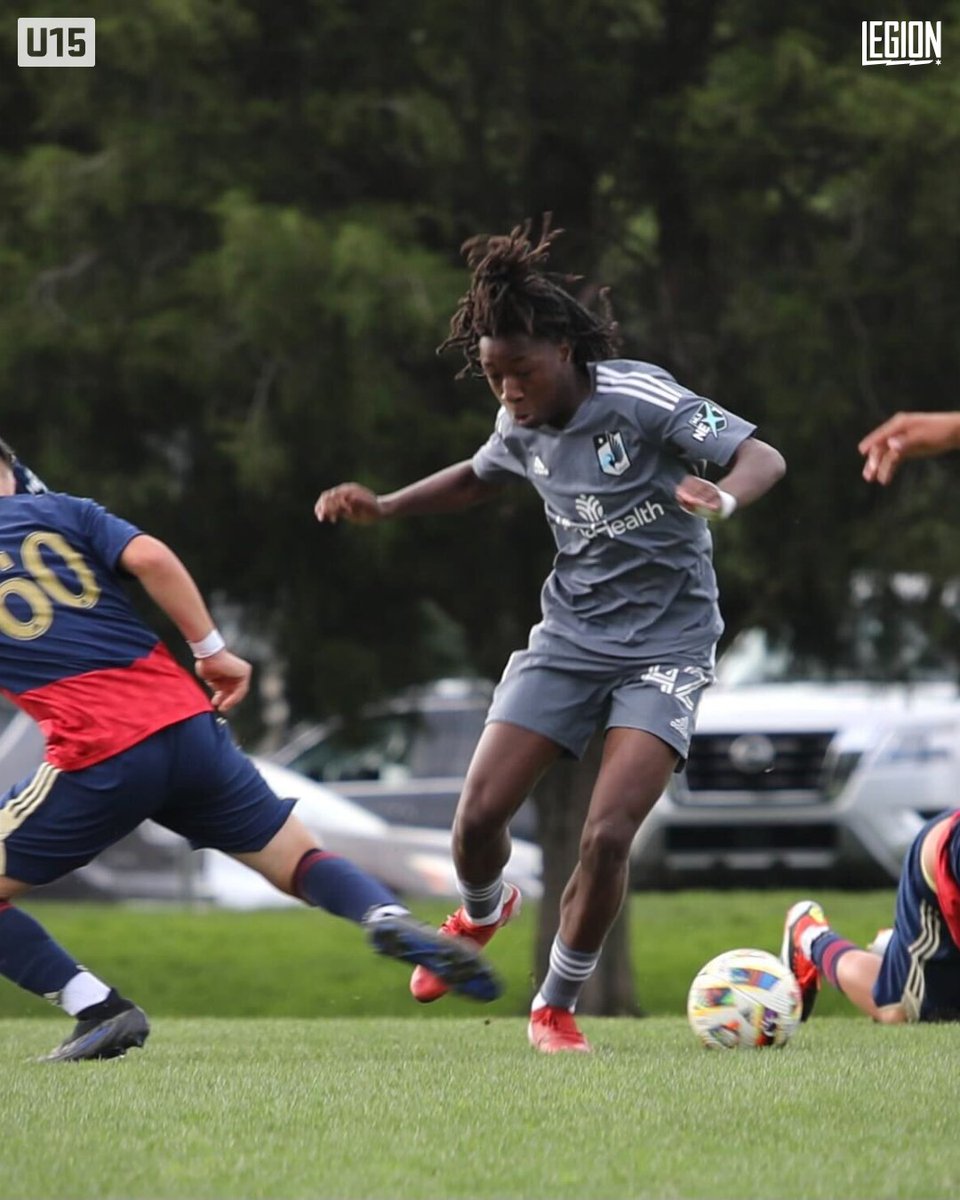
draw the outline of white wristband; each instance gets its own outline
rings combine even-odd
[[[720,519],[729,519],[738,508],[738,500],[731,494],[719,488],[718,489],[721,505],[719,516]]]
[[[188,641],[188,645],[195,659],[204,659],[212,656],[225,648],[226,643],[219,631],[215,628],[202,639],[198,641]]]
[[[732,516],[738,506],[738,501],[734,496],[720,488],[716,488],[720,501],[720,510],[710,508],[705,505],[699,504],[688,509],[693,514],[708,520],[724,520]]]

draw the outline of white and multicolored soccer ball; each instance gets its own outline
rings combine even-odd
[[[774,955],[762,950],[742,948],[724,952],[708,962],[694,978],[688,996],[687,1017],[694,1032],[706,1048],[756,1048],[768,1046],[782,1047],[791,1039],[800,1021],[802,997],[794,975]]]

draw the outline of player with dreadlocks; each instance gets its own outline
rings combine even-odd
[[[566,887],[547,973],[532,1004],[527,1036],[543,1052],[590,1050],[572,1015],[625,895],[630,847],[637,829],[687,755],[701,691],[711,681],[715,645],[721,630],[708,524],[763,496],[785,471],[779,452],[755,438],[753,425],[680,385],[660,366],[616,357],[617,331],[604,292],[598,313],[581,304],[567,289],[576,280],[543,269],[558,233],[545,218],[540,240],[532,241],[529,221],[506,236],[475,236],[462,247],[473,276],[441,348],[459,347],[467,362],[460,375],[483,375],[500,404],[493,434],[472,457],[388,495],[378,496],[356,482],[325,490],[314,507],[318,520],[368,522],[400,516],[457,511],[490,499],[507,481],[527,479],[540,495],[558,551],[542,592],[542,620],[532,628],[527,648],[510,656],[466,777],[454,824],[453,850],[463,904],[441,928],[484,945],[520,908],[519,890],[501,877],[510,849],[508,822],[549,765],[564,754],[581,757],[595,729],[605,729],[602,759],[581,836],[579,860]],[[447,988],[419,967],[410,981],[414,996],[425,1003],[441,997]],[[712,462],[725,472],[719,486],[699,476],[695,461]]]

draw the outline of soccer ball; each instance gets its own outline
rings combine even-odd
[[[786,1045],[800,1022],[801,998],[799,987],[792,973],[772,954],[758,949],[736,949],[722,953],[708,962],[694,978],[688,995],[687,1016],[694,1033],[707,1048],[748,1048]]]

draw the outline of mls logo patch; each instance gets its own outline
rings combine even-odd
[[[603,473],[612,476],[620,476],[630,467],[631,463],[626,450],[621,433],[616,431],[595,435],[593,439],[599,465]]]
[[[700,405],[688,424],[693,430],[693,439],[701,443],[709,436],[717,438],[720,432],[728,426],[727,417],[723,410],[706,400]]]

